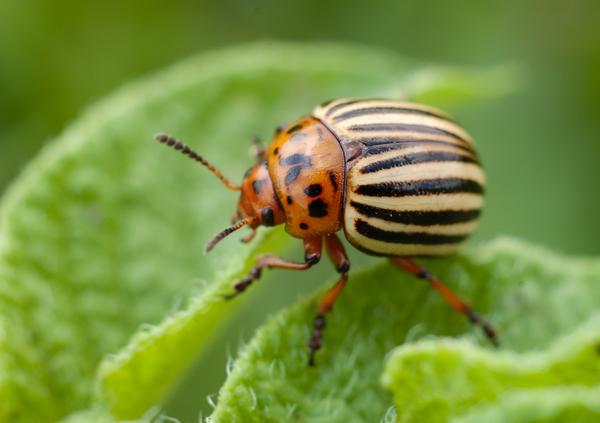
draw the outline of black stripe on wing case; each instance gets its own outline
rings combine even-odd
[[[350,125],[347,129],[353,132],[367,132],[380,131],[384,132],[399,131],[410,131],[420,133],[435,135],[448,135],[453,137],[462,141],[469,142],[464,138],[451,131],[436,127],[426,125],[412,124],[388,123],[374,123],[370,124],[360,124]]]
[[[446,144],[471,148],[471,143],[466,141],[447,139],[448,136],[444,134],[445,139],[427,138],[423,138],[416,134],[404,134],[393,136],[395,135],[359,136],[355,137],[354,140],[368,146],[375,146],[385,144],[409,142],[437,142]]]
[[[402,211],[386,209],[372,206],[353,201],[349,204],[359,213],[365,216],[384,220],[390,222],[412,225],[428,226],[435,225],[452,225],[452,224],[469,222],[477,219],[480,214],[480,209],[462,210],[419,211]]]
[[[441,114],[426,110],[415,108],[392,106],[374,106],[357,109],[355,109],[345,112],[343,112],[331,118],[336,121],[367,115],[378,114],[388,114],[392,113],[413,114],[429,116],[449,121],[453,121],[447,117]]]
[[[382,183],[361,185],[356,188],[354,192],[361,195],[377,197],[393,197],[416,196],[461,193],[469,193],[482,194],[484,190],[483,186],[477,182],[469,179],[453,178],[445,178],[443,179],[437,179],[419,180],[399,182],[388,182]]]
[[[350,100],[346,101],[336,104],[328,109],[325,114],[326,117],[328,117],[333,113],[343,107],[364,101],[363,99],[353,99],[355,100]]]
[[[445,244],[451,244],[458,243],[467,238],[468,234],[454,235],[450,235],[434,234],[422,232],[397,232],[384,230],[371,225],[363,220],[359,219],[355,221],[355,228],[357,232],[371,239],[379,241],[391,243],[410,244],[432,245]]]
[[[401,155],[369,164],[360,169],[360,173],[364,174],[373,173],[388,169],[431,162],[455,162],[478,163],[476,159],[462,155],[449,152],[435,151],[425,152]]]
[[[445,146],[454,147],[469,153],[476,157],[477,156],[476,152],[467,145],[455,143],[449,141],[422,139],[424,140],[414,139],[390,138],[389,137],[376,139],[370,138],[366,140],[358,139],[356,141],[366,146],[363,152],[364,156],[374,155],[389,151],[424,145],[428,145],[433,147],[438,146]]]

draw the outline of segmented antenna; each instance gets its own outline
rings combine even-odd
[[[185,144],[166,134],[160,133],[155,136],[156,140],[166,145],[171,147],[205,166],[210,172],[223,182],[223,183],[229,190],[240,191],[241,187],[232,183],[218,170],[201,156]]]
[[[252,218],[245,218],[235,224],[231,226],[226,228],[217,234],[206,244],[205,249],[206,253],[210,252],[215,246],[219,242],[226,237],[232,233],[247,225],[252,223],[254,219]]]

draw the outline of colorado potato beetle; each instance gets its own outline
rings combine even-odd
[[[320,261],[323,244],[340,277],[319,303],[309,343],[309,363],[313,366],[315,353],[321,348],[326,316],[347,283],[350,264],[343,245],[336,233],[342,230],[350,244],[367,254],[388,257],[393,265],[431,284],[451,306],[481,328],[492,342],[496,344],[496,330],[457,295],[412,258],[420,256],[440,256],[454,252],[462,241],[475,229],[483,202],[485,176],[472,137],[443,111],[421,104],[388,100],[350,98],[326,102],[315,108],[312,114],[285,127],[279,127],[267,149],[257,148],[257,161],[245,174],[241,185],[232,184],[213,166],[187,146],[165,134],[157,134],[157,139],[203,164],[230,189],[241,192],[231,226],[218,233],[205,247],[208,252],[223,238],[247,225],[252,231],[242,241],[251,241],[259,225],[270,226],[284,224],[287,233],[304,241],[304,262],[296,262],[272,255],[262,255],[247,276],[236,283],[230,298],[243,292],[260,277],[263,269],[279,268],[299,271],[309,269]]]

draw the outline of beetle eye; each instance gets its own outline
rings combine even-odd
[[[273,226],[274,224],[274,216],[273,211],[271,208],[267,207],[261,210],[261,212],[262,224],[266,226]]]

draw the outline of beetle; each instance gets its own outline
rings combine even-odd
[[[327,314],[347,283],[350,263],[337,233],[342,230],[349,243],[366,254],[387,257],[393,265],[431,284],[452,307],[482,329],[492,343],[497,344],[496,330],[463,300],[413,258],[424,256],[442,256],[454,252],[476,227],[483,203],[485,176],[471,136],[444,112],[423,104],[383,99],[344,98],[322,103],[311,114],[285,127],[278,127],[269,148],[257,148],[255,164],[245,173],[241,185],[232,184],[223,174],[188,146],[165,134],[157,134],[157,140],[180,151],[205,166],[230,189],[241,192],[231,226],[218,233],[206,246],[206,251],[212,250],[219,241],[246,225],[252,231],[241,241],[248,242],[253,238],[258,227],[284,224],[286,232],[304,242],[304,262],[295,262],[273,255],[261,255],[246,277],[235,283],[230,299],[245,291],[267,269],[277,268],[300,271],[309,269],[320,261],[323,245],[340,276],[338,280],[323,297],[318,305],[308,346],[310,366],[315,364],[315,352],[321,349]]]

